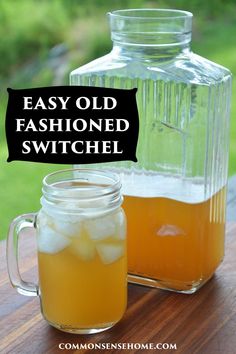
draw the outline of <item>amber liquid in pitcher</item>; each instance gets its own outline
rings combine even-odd
[[[128,224],[128,258],[129,280],[141,284],[183,292],[190,293],[194,292],[211,277],[224,256],[224,239],[225,217],[224,213],[225,193],[225,187],[206,200],[196,202],[199,198],[199,185],[192,188],[190,195],[184,202],[165,197],[149,197],[125,195],[123,206],[127,216]],[[149,188],[153,188],[150,183]],[[193,201],[188,202],[188,198]]]

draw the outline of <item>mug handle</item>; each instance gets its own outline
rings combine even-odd
[[[18,261],[18,244],[19,238],[21,231],[27,228],[36,228],[36,217],[37,213],[27,213],[29,214],[24,214],[17,217],[11,222],[9,229],[7,240],[7,264],[9,277],[12,285],[21,294],[28,296],[38,296],[38,286],[32,283],[24,281],[21,277],[19,270]]]

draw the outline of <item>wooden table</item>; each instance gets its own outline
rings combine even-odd
[[[126,353],[149,353],[153,352],[191,354],[196,353],[205,354],[236,354],[236,236],[236,223],[227,226],[226,258],[213,277],[202,289],[192,295],[184,295],[132,285],[129,286],[129,298],[128,309],[122,321],[110,330],[96,335],[84,336],[63,333],[49,326],[41,317],[38,298],[27,297],[20,295],[10,285],[6,269],[5,252],[5,242],[0,243],[0,275],[0,331],[1,335],[0,354],[23,354],[70,353],[74,352],[81,353],[117,353],[123,351],[117,350],[59,350],[59,343],[76,343],[97,343],[168,343],[176,344],[178,350],[127,350]],[[36,278],[37,267],[35,254],[31,250],[35,248],[34,237],[29,234],[25,238],[21,253],[21,269],[24,279],[32,280]]]

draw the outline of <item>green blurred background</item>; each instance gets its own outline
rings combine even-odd
[[[230,0],[174,0],[153,1],[137,0],[92,0],[40,0],[12,0],[8,1],[0,0],[0,78],[1,82],[0,105],[0,222],[0,239],[5,238],[10,220],[18,214],[39,210],[39,201],[41,193],[41,181],[45,174],[67,166],[20,162],[6,163],[7,155],[4,126],[7,98],[6,87],[23,88],[68,84],[68,77],[71,70],[85,63],[110,51],[111,45],[108,25],[106,17],[106,12],[116,9],[127,8],[173,8],[191,11],[194,15],[192,49],[200,55],[229,68],[236,75],[236,0]],[[236,83],[234,80],[233,89],[229,175],[236,174],[236,100]]]

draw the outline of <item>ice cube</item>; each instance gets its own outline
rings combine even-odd
[[[156,234],[159,236],[173,236],[186,235],[186,233],[180,228],[175,225],[167,224],[165,224],[161,226],[159,230],[158,229]]]
[[[124,240],[126,237],[126,227],[127,229],[126,221],[126,217],[123,211],[121,210],[116,214],[115,218],[116,224],[116,229],[114,237],[117,239]]]
[[[73,198],[74,196],[74,200],[60,202],[60,205],[63,205],[65,208],[70,209],[75,209],[73,210],[80,209],[99,208],[103,207],[108,206],[108,201],[105,199],[101,198],[97,198],[95,192],[96,188],[91,190],[87,189],[78,194],[78,191],[71,190],[67,195],[69,196],[69,195]]]
[[[44,224],[46,223],[48,224],[52,224],[53,223],[53,219],[60,220],[67,222],[75,223],[81,220],[81,217],[75,214],[70,214],[67,209],[66,211],[64,208],[51,207],[48,207],[41,209],[38,215],[38,219],[40,223]]]
[[[59,219],[64,222],[73,223],[77,223],[81,221],[81,215],[77,214],[78,204],[77,206],[76,202],[70,202],[66,201],[68,202],[60,202],[57,204],[58,208],[50,208],[50,210],[48,210],[48,214],[52,217],[56,219]]]
[[[114,235],[116,228],[116,224],[113,216],[108,215],[110,216],[101,217],[94,219],[89,219],[85,221],[84,222],[84,226],[89,236],[92,240],[101,240],[113,235]]]
[[[53,210],[51,215],[49,215],[42,210],[41,209],[38,215],[38,219],[39,227],[42,227],[49,226],[56,231],[61,234],[68,237],[74,237],[74,236],[78,237],[80,232],[81,226],[80,219],[77,215],[75,220],[75,215],[65,214],[62,215],[54,211]]]
[[[84,261],[89,261],[93,259],[96,251],[94,243],[91,240],[83,238],[79,238],[81,239],[74,239],[70,247],[71,252],[78,256]]]
[[[40,226],[44,226],[52,224],[51,223],[51,218],[41,209],[38,214],[37,216],[37,220],[40,225]]]
[[[62,218],[61,220],[58,218],[54,218],[53,220],[53,224],[56,231],[57,231],[65,236],[70,237],[79,237],[80,232],[81,228],[81,224],[79,222],[75,223],[64,221]]]
[[[64,236],[57,232],[49,226],[46,225],[44,226],[39,227],[37,238],[38,250],[41,252],[53,254],[58,252],[62,250],[70,244],[70,240]]]
[[[102,243],[97,244],[96,247],[98,253],[100,257],[100,258],[104,264],[110,264],[121,258],[124,253],[124,248],[122,244],[114,244]]]

